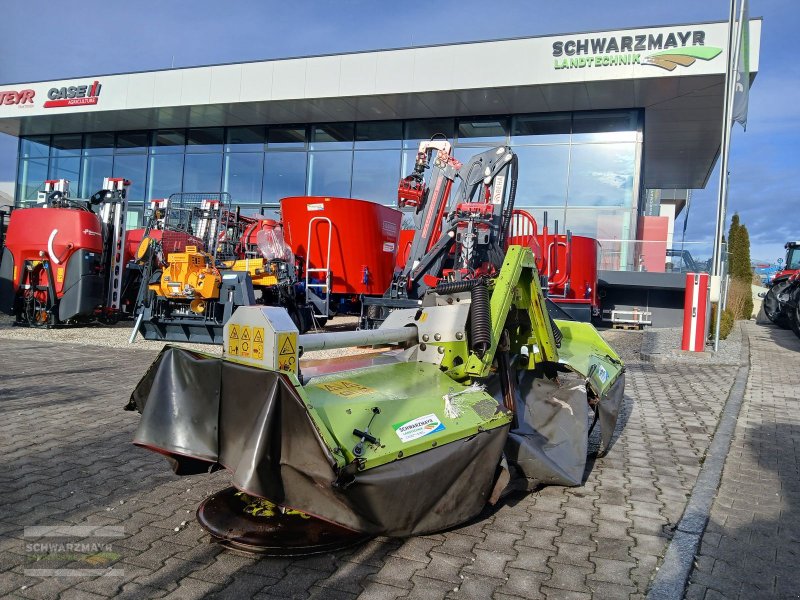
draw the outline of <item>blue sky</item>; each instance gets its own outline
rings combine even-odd
[[[278,2],[259,0],[135,0],[77,0],[57,3],[50,0],[4,3],[4,25],[0,43],[0,84],[110,73],[295,56],[521,36],[728,19],[729,0],[679,0],[600,5],[586,0],[479,2],[469,0],[389,3],[360,0]],[[750,16],[763,18],[760,71],[751,92],[748,132],[736,126],[732,144],[729,216],[737,210],[750,231],[753,257],[772,260],[783,254],[783,242],[800,238],[798,161],[800,154],[800,70],[793,50],[800,23],[800,3],[795,0],[750,0]],[[708,240],[712,238],[719,172],[717,167],[706,189],[694,193],[687,229],[686,240]],[[14,180],[16,139],[0,134],[0,180]]]

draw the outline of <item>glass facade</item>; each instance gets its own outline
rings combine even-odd
[[[559,229],[608,241],[632,239],[635,235],[641,173],[642,119],[639,110],[628,110],[390,121],[220,127],[22,137],[19,143],[17,203],[33,201],[45,178],[69,178],[73,193],[86,198],[99,189],[107,175],[130,178],[129,198],[133,210],[140,215],[145,202],[179,192],[228,192],[244,211],[255,213],[289,195],[319,195],[353,197],[395,205],[398,180],[411,171],[419,142],[435,136],[453,140],[455,156],[463,161],[494,146],[508,143],[519,156],[519,181],[516,206],[531,211],[542,225],[546,213],[550,230],[558,220]]]

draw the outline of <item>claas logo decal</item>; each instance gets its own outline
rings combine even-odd
[[[64,107],[90,105],[97,105],[102,85],[98,81],[95,81],[90,85],[83,85],[55,88],[51,88],[47,93],[48,100],[44,104],[44,108]]]

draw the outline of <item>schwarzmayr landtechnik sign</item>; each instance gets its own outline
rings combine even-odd
[[[698,60],[708,61],[721,54],[723,49],[705,45],[706,32],[702,30],[691,30],[682,32],[658,33],[596,37],[553,42],[552,49],[555,70],[565,69],[603,67],[638,64],[656,66],[672,72],[677,66],[688,67]]]

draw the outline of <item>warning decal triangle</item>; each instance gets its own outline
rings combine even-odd
[[[280,350],[279,355],[287,355],[295,353],[295,349],[293,343],[292,345],[291,337],[286,337],[286,338]]]
[[[233,327],[230,327],[229,339],[238,339],[238,329],[239,328],[231,326]]]
[[[263,340],[261,333],[261,329],[260,328],[255,330],[254,341],[255,343],[260,342],[264,341]]]
[[[250,339],[249,328],[245,327],[242,333],[242,340],[248,340]]]

